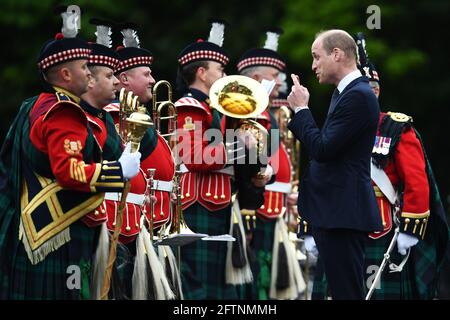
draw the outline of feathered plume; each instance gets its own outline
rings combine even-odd
[[[75,38],[78,33],[78,29],[80,18],[80,11],[73,10],[71,11],[67,11],[61,12],[61,16],[63,20],[63,25],[61,31],[65,38]]]
[[[96,39],[96,43],[99,44],[103,45],[109,48],[113,47],[112,46],[112,41],[111,37],[112,33],[112,24],[113,23],[94,18],[93,17],[90,21],[91,24],[96,25],[96,33],[95,31]]]
[[[209,42],[213,43],[221,47],[222,47],[224,39],[224,31],[226,23],[225,21],[221,20],[210,20],[211,26],[210,35],[209,33],[208,42]]]
[[[367,65],[368,63],[368,55],[366,49],[366,42],[364,34],[362,32],[358,32],[356,35],[356,42],[358,49],[358,57],[359,65],[363,67]]]
[[[123,43],[124,47],[135,47],[139,48],[140,46],[140,42],[137,34],[136,27],[134,24],[126,24],[121,28],[121,32],[123,36]]]
[[[270,28],[266,33],[266,40],[264,46],[265,49],[268,49],[276,52],[278,49],[278,43],[280,35],[283,33],[283,30],[279,28]]]

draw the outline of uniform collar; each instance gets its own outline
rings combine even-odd
[[[194,98],[195,99],[201,102],[206,102],[209,106],[210,99],[209,101],[209,96],[197,89],[191,88],[190,87],[186,95],[185,96]]]
[[[91,115],[101,119],[103,120],[105,117],[104,112],[105,114],[105,111],[97,109],[84,100],[81,100],[79,104],[83,110]]]
[[[79,104],[81,99],[72,93],[67,90],[57,86],[53,86],[53,89],[57,92],[61,93],[67,96],[76,103]]]

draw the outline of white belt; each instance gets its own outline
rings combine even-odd
[[[278,192],[285,193],[290,193],[292,189],[292,187],[291,183],[277,182],[273,182],[275,183],[268,184],[265,186],[265,190]]]
[[[221,173],[226,174],[232,176],[234,175],[234,170],[233,166],[228,166],[226,167],[218,170],[210,171],[213,173]],[[183,173],[189,172],[189,169],[184,165],[186,164],[181,164],[180,167],[180,171]]]
[[[153,189],[155,190],[171,192],[173,191],[173,181],[167,181],[157,180],[153,180]]]
[[[379,188],[383,194],[384,194],[391,204],[395,204],[398,198],[397,194],[389,178],[385,172],[385,171],[375,166],[371,160],[371,178]]]
[[[127,201],[128,203],[132,203],[140,206],[143,205],[145,198],[146,197],[142,194],[128,193],[127,197]],[[105,195],[105,200],[120,201],[119,196],[120,193],[107,192]]]

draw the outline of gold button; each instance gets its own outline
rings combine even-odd
[[[225,199],[225,195],[223,193],[220,197],[221,199]]]
[[[214,195],[214,199],[218,199],[218,195]]]
[[[407,217],[405,220],[405,223],[409,223],[410,221],[409,217],[408,219]]]
[[[212,196],[211,195],[211,193],[207,192],[205,195],[208,197]]]
[[[270,208],[266,211],[269,213],[273,212],[272,211],[272,209]]]
[[[274,211],[276,212],[274,213],[276,213],[280,212],[279,211],[278,207],[277,209],[276,207]]]
[[[129,227],[128,225],[126,228],[126,231],[130,231],[131,229],[130,225]]]
[[[99,211],[97,210],[95,210],[94,213],[95,216],[98,216],[99,215]]]
[[[188,194],[187,192],[185,195],[186,198],[189,198],[190,196],[189,192]]]
[[[420,220],[418,219],[417,220],[416,218],[415,223],[417,226],[420,222]]]

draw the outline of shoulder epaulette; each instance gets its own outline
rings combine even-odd
[[[118,103],[110,103],[110,104],[104,107],[103,108],[104,111],[109,112],[119,112],[120,110],[120,104]]]
[[[409,116],[402,113],[390,112],[382,115],[382,119],[379,126],[372,153],[372,157],[375,165],[380,168],[384,169],[387,164],[388,159],[393,155],[400,140],[402,133],[408,128],[412,127],[412,117]]]
[[[190,106],[202,109],[202,110],[209,111],[206,106],[206,105],[201,103],[201,102],[194,98],[190,97],[183,97],[181,98],[175,102],[175,107],[188,106]]]
[[[394,112],[388,112],[387,114],[389,115],[391,119],[397,122],[413,122],[413,121],[412,117],[402,113]]]
[[[58,101],[49,108],[45,114],[43,118],[43,121],[45,121],[50,113],[51,113],[60,106],[63,105],[71,106],[73,109],[79,111],[79,113],[84,119],[88,120],[87,116],[83,109],[78,104],[74,102],[67,96],[57,91],[56,96],[58,100]]]

